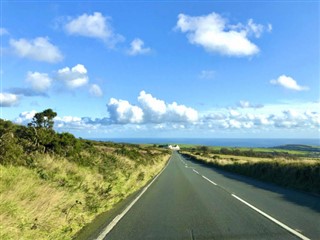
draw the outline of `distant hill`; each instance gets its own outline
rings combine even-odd
[[[275,149],[279,149],[292,150],[308,152],[315,152],[320,153],[320,147],[318,146],[301,145],[297,144],[287,144],[289,145],[284,145],[273,147]]]

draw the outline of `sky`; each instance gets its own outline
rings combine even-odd
[[[31,121],[35,113],[50,108],[57,112],[54,129],[59,132],[70,132],[82,138],[123,138],[138,137],[173,138],[320,138],[320,132],[320,28],[320,1],[117,1],[45,1],[1,0],[1,43],[1,91],[0,96],[1,118],[13,121],[18,124],[26,124]]]

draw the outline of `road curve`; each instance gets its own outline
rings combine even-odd
[[[298,192],[281,189],[277,187],[213,169],[185,158],[176,152],[174,152],[167,167],[162,173],[126,213],[107,235],[99,236],[105,239],[111,240],[130,239],[235,239],[320,239],[320,223],[319,198]]]

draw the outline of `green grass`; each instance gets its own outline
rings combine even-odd
[[[169,158],[169,152],[165,150],[126,145],[117,145],[97,144],[97,153],[92,154],[85,152],[83,158],[91,162],[84,164],[58,156],[46,154],[32,154],[32,164],[28,166],[0,165],[0,216],[1,222],[0,239],[71,239],[81,228],[94,219],[97,215],[110,209],[118,202],[125,198],[130,194],[143,186],[162,169]],[[116,152],[125,147],[122,154]]]

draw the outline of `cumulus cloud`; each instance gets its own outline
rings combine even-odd
[[[300,86],[297,82],[296,80],[295,80],[291,77],[285,75],[281,75],[276,79],[271,80],[270,83],[275,85],[279,85],[285,88],[292,90],[299,91],[308,90],[309,88],[305,86]]]
[[[9,107],[13,106],[17,104],[19,100],[18,96],[16,94],[1,92],[0,95],[0,106],[3,107]]]
[[[84,14],[75,18],[71,18],[65,25],[64,27],[67,33],[71,35],[75,35],[87,37],[96,38],[104,41],[112,45],[125,39],[119,34],[115,34],[111,26],[110,22],[110,18],[104,16],[99,12],[95,12],[91,15],[84,13]]]
[[[228,25],[228,20],[214,12],[210,14],[202,16],[189,16],[185,14],[179,14],[176,28],[182,32],[187,34],[187,37],[190,43],[202,46],[209,52],[216,52],[224,55],[235,56],[249,56],[259,53],[259,48],[249,40],[250,35],[259,38],[266,28],[266,27],[260,24],[255,24],[251,18],[246,25],[239,23],[235,25]]]
[[[128,52],[129,55],[133,56],[137,55],[146,54],[150,52],[151,50],[150,48],[146,48],[144,47],[144,43],[141,39],[137,38],[133,40],[130,45],[131,47],[129,51]]]
[[[188,107],[187,107],[184,105],[179,105],[175,102],[171,103],[173,104],[168,104],[168,119],[173,122],[196,122],[198,119],[198,113],[195,109]]]
[[[133,123],[142,123],[143,121],[143,113],[142,109],[136,106],[131,105],[128,101],[122,100],[118,100],[113,98],[112,97],[107,105],[108,111],[110,115],[110,118],[113,122],[122,124]]]
[[[52,79],[46,73],[32,72],[28,71],[26,80],[31,86],[31,88],[37,92],[38,92],[42,93],[47,91],[50,87],[52,82]]]
[[[21,38],[20,40],[11,39],[9,43],[15,54],[19,56],[19,57],[26,58],[38,61],[48,62],[51,63],[55,63],[60,61],[64,58],[58,47],[57,47],[48,41],[50,40],[46,37],[40,37],[30,40]]]
[[[157,122],[155,123],[164,122],[194,122],[198,120],[198,115],[197,111],[189,107],[183,106],[185,105],[180,105],[175,102],[168,104],[163,101],[156,98],[149,94],[144,91],[141,91],[138,100],[145,114],[145,122]]]
[[[162,122],[167,111],[167,107],[165,102],[156,98],[154,98],[151,94],[147,94],[145,91],[141,91],[138,100],[144,112],[146,118],[150,121],[157,122]]]
[[[198,119],[198,112],[192,108],[177,104],[176,102],[169,104],[162,100],[156,98],[149,94],[144,91],[141,91],[138,97],[139,106],[134,106],[127,101],[123,100],[117,100],[113,98],[109,100],[111,101],[107,104],[108,111],[110,115],[111,120],[116,123],[126,124],[127,123],[153,124],[168,123],[179,123],[177,122],[186,123],[195,123]]]
[[[68,67],[58,70],[57,74],[57,78],[65,83],[68,88],[73,89],[83,86],[87,84],[89,80],[87,73],[87,70],[84,65],[80,64],[77,64],[77,65],[71,68],[71,69]]]
[[[92,84],[89,89],[89,92],[92,96],[99,97],[103,96],[103,93],[100,87],[98,87],[100,86],[96,84]]]

